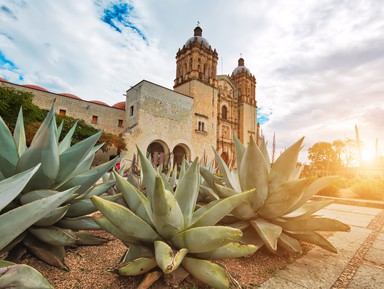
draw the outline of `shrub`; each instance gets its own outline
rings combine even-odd
[[[384,201],[384,181],[382,180],[375,180],[371,179],[373,180],[362,180],[354,185],[352,188],[353,192],[354,193],[356,197],[366,199],[373,200],[377,200]]]

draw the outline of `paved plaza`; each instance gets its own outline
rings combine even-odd
[[[331,253],[321,248],[317,247],[311,250],[308,254],[297,260],[286,268],[280,271],[272,278],[259,286],[259,288],[288,289],[313,289],[317,288],[326,289],[330,288],[367,289],[384,289],[384,208],[372,208],[372,207],[338,204],[334,203],[317,213],[322,216],[336,219],[345,223],[351,226],[351,232],[337,232],[331,235],[328,239],[338,250],[338,254]]]

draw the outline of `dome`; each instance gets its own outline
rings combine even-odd
[[[60,95],[75,99],[77,99],[81,100],[81,98],[73,94],[67,93],[60,93]]]
[[[110,106],[106,103],[101,101],[95,100],[90,100],[92,101],[88,101],[94,103],[94,104],[98,104],[106,106]]]
[[[202,44],[207,48],[211,47],[210,46],[209,42],[203,37],[202,36],[202,30],[198,25],[194,30],[194,36],[188,39],[186,43],[185,42],[185,46],[187,46],[194,42],[195,41],[197,41],[197,43]]]
[[[26,85],[22,85],[25,87],[33,89],[42,91],[46,92],[50,92],[48,90],[42,87],[35,85],[28,84]]]
[[[211,47],[210,46],[209,42],[203,37],[201,36],[196,36],[189,38],[185,44],[185,46],[187,46],[191,44],[195,41],[197,41],[197,43],[202,44],[207,48]]]
[[[125,104],[126,104],[124,100],[123,102],[119,102],[113,105],[112,107],[115,108],[123,110],[125,110]]]
[[[241,57],[238,61],[238,66],[233,70],[232,75],[233,76],[244,72],[248,74],[248,75],[252,75],[249,69],[248,68],[244,66],[244,59],[242,58]]]
[[[3,82],[9,82],[3,78],[0,77],[0,81]]]

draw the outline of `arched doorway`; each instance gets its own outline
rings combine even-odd
[[[177,164],[177,167],[180,167],[182,163],[183,159],[190,160],[190,152],[189,147],[183,144],[179,144],[175,146],[172,152],[173,154],[174,165]]]
[[[154,141],[148,146],[147,151],[150,154],[152,163],[154,167],[156,167],[163,163],[163,168],[164,166],[165,168],[168,163],[169,157],[169,150],[167,146],[164,142],[160,140],[155,140],[157,141]]]

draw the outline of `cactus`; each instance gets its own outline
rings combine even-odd
[[[331,203],[331,201],[309,201],[313,195],[336,179],[334,176],[320,178],[312,182],[307,179],[299,179],[301,168],[297,166],[298,155],[303,142],[304,137],[298,141],[281,154],[275,163],[271,164],[264,140],[258,147],[252,136],[247,148],[234,136],[237,170],[230,170],[217,151],[214,152],[222,175],[222,179],[203,169],[202,174],[206,182],[213,191],[222,198],[233,196],[245,190],[256,189],[251,197],[232,212],[237,221],[230,225],[243,230],[243,241],[259,246],[264,244],[271,252],[276,252],[278,246],[293,252],[302,252],[299,240],[312,243],[332,252],[337,252],[336,248],[327,240],[315,231],[350,231],[350,226],[336,220],[320,217],[313,214]]]
[[[34,173],[21,191],[14,199],[11,207],[7,206],[6,210],[16,207],[20,209],[30,206],[40,200],[49,199],[63,191],[73,193],[72,197],[65,199],[62,205],[54,210],[50,209],[39,219],[35,219],[32,223],[16,235],[12,234],[14,238],[8,247],[12,247],[21,242],[33,253],[39,258],[48,263],[65,269],[66,267],[63,261],[65,246],[84,245],[92,245],[104,243],[106,240],[78,230],[101,229],[89,215],[97,210],[89,198],[94,195],[101,195],[116,183],[112,181],[95,185],[102,175],[116,164],[117,158],[95,168],[91,168],[94,155],[101,145],[95,145],[101,133],[96,134],[72,146],[70,141],[77,125],[74,125],[65,137],[59,142],[62,125],[57,128],[53,105],[50,111],[36,133],[29,147],[26,143],[22,111],[20,109],[13,135],[0,117],[0,141],[2,145],[0,149],[0,179],[9,178],[19,173],[27,172],[34,168]],[[116,200],[120,195],[102,197],[111,200]],[[9,230],[15,229],[14,225]],[[26,228],[26,232],[20,235]]]
[[[122,241],[128,248],[127,252],[118,268],[118,272],[122,275],[135,276],[146,272],[158,266],[164,274],[170,274],[177,270],[185,270],[201,281],[215,288],[229,288],[232,279],[224,268],[206,259],[232,258],[251,255],[259,248],[255,246],[239,243],[242,234],[241,230],[224,226],[215,226],[221,219],[250,196],[253,192],[245,192],[232,197],[205,205],[196,210],[196,205],[199,189],[199,171],[198,158],[193,162],[179,180],[175,192],[169,183],[161,177],[141,151],[139,151],[145,195],[123,177],[115,173],[118,188],[122,193],[128,207],[102,199],[96,196],[90,197],[101,213],[93,216],[95,221],[102,227]]]

